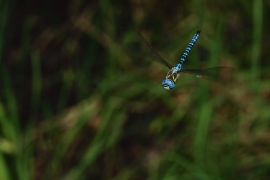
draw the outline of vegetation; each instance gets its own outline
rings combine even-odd
[[[206,179],[220,180],[225,179],[270,179],[270,82],[269,39],[268,33],[269,23],[268,18],[270,4],[263,0],[244,1],[216,1],[212,0],[176,1],[111,1],[107,0],[93,1],[44,1],[5,1],[1,0],[0,51],[0,83],[0,180],[92,179],[130,180],[145,179],[151,180]],[[173,65],[177,63],[191,38],[199,28],[203,32],[184,64],[184,68],[192,68],[226,66],[235,68],[234,74],[220,74],[221,78],[234,77],[226,86],[220,82],[211,82],[198,79],[194,76],[181,74],[175,89],[166,92],[160,85],[168,70],[165,66],[150,60],[135,56],[126,52],[122,45],[136,42],[139,48],[147,52],[137,41],[134,29],[138,29],[152,46],[167,60]]]

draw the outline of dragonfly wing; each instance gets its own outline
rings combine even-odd
[[[152,54],[140,51],[137,49],[131,46],[127,45],[126,44],[123,48],[128,51],[134,54],[139,56],[139,57],[152,60],[162,64],[166,66],[167,66],[170,70],[173,66],[162,58],[163,57],[156,56]]]
[[[136,28],[135,31],[137,34],[137,35],[139,38],[140,43],[143,43],[141,44],[147,47],[145,48],[151,51],[148,53],[144,51],[139,51],[138,48],[135,47],[129,44],[122,47],[126,50],[130,52],[143,58],[149,59],[157,62],[162,64],[166,66],[167,66],[170,70],[173,66],[165,60],[162,56],[157,53],[154,49],[146,40],[142,35]]]
[[[234,68],[228,67],[212,67],[214,68],[197,69],[183,69],[178,72],[178,73],[182,73],[180,72],[196,75],[197,78],[202,78],[204,79],[217,81],[218,80],[222,80],[223,82],[229,79],[233,73],[234,72]]]

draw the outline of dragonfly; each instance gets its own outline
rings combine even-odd
[[[224,66],[201,69],[182,69],[182,66],[189,54],[191,50],[195,44],[198,39],[201,32],[199,29],[192,38],[181,57],[178,63],[174,66],[169,63],[159,54],[157,52],[147,41],[137,29],[136,31],[140,38],[144,43],[150,50],[152,54],[153,55],[140,52],[139,52],[128,46],[124,47],[129,51],[135,53],[142,57],[153,60],[162,64],[169,68],[169,71],[166,76],[163,80],[162,83],[162,87],[166,90],[168,91],[174,88],[177,81],[180,75],[180,73],[186,73],[196,75],[197,78],[202,78],[212,80],[218,79],[219,73],[223,71],[228,72],[230,73],[233,69],[234,68]]]

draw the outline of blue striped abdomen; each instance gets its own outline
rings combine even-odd
[[[200,31],[199,29],[195,35],[194,35],[192,39],[189,43],[182,56],[180,59],[180,62],[178,63],[182,64],[180,66],[181,69],[181,66],[187,57],[189,53],[199,37],[200,33]]]

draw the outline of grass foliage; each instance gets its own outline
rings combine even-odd
[[[268,11],[270,4],[263,0],[243,1],[215,1],[211,0],[177,1],[113,1],[105,0],[88,2],[83,0],[79,1],[5,1],[1,0],[0,17],[0,84],[0,180],[57,179],[69,180],[78,179],[135,180],[139,179],[158,180],[198,179],[202,180],[243,179],[270,179],[270,91],[269,30]],[[166,91],[160,85],[168,70],[165,66],[150,60],[126,52],[122,45],[132,43],[144,52],[149,53],[135,34],[135,29],[139,30],[151,45],[171,64],[176,64],[194,33],[201,28],[201,36],[184,64],[184,68],[227,66],[235,68],[234,74],[221,74],[222,78],[232,77],[231,81],[225,85],[220,82],[207,82],[182,73],[174,90]]]

